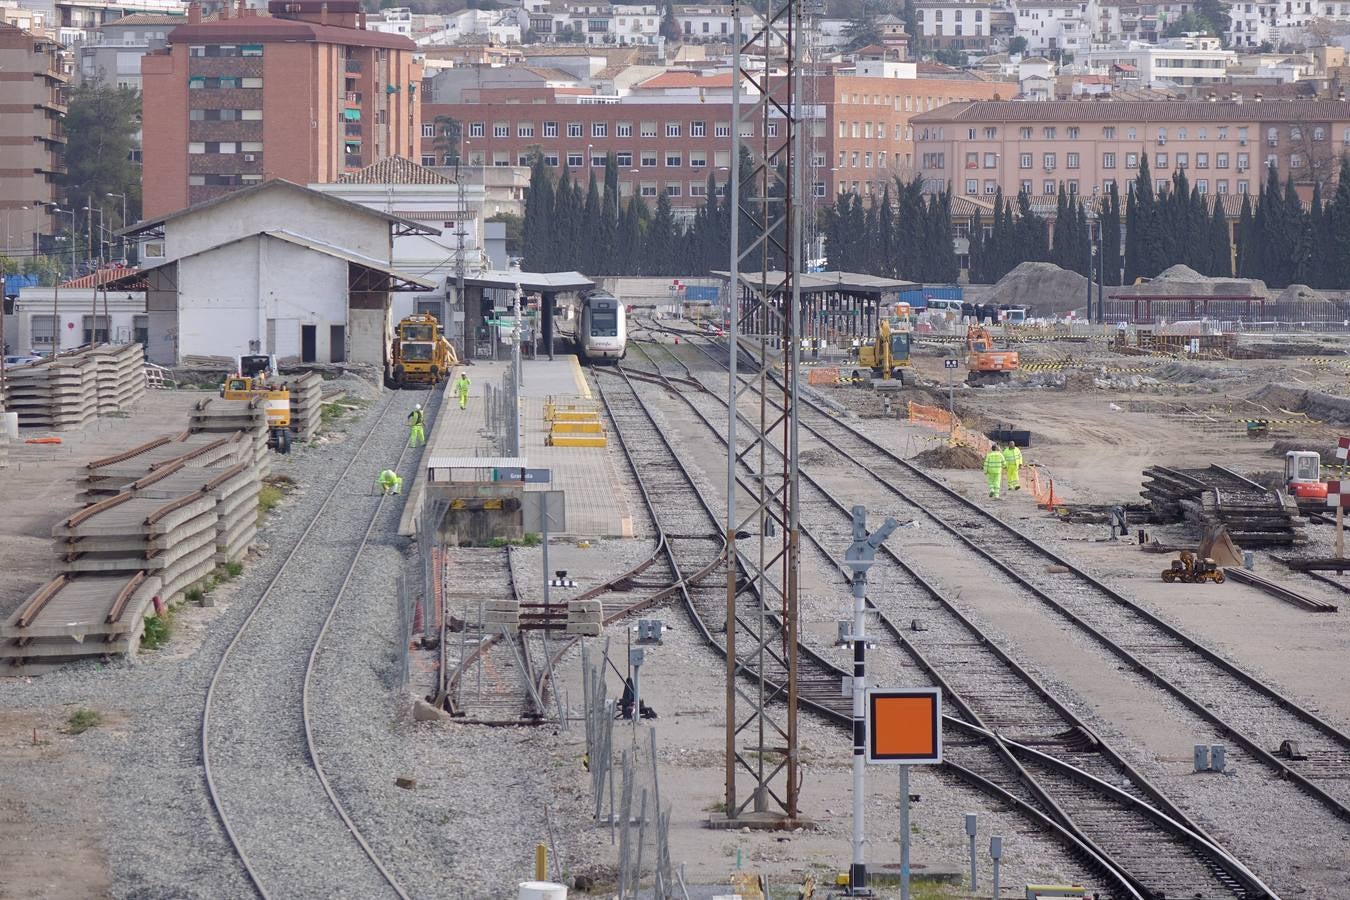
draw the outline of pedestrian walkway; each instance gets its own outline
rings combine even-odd
[[[621,483],[622,459],[619,447],[553,447],[544,445],[548,429],[543,409],[550,398],[559,404],[598,404],[585,371],[574,356],[559,356],[554,360],[522,360],[521,411],[521,453],[530,468],[547,468],[551,471],[552,484],[529,486],[527,490],[560,490],[566,494],[566,526],[559,535],[575,538],[631,537],[634,529],[627,494],[614,488]],[[464,369],[471,381],[467,410],[460,411],[452,380],[446,382],[445,393],[404,512],[399,533],[411,536],[425,490],[427,461],[435,457],[498,456],[487,430],[484,405],[485,385],[498,386],[511,365],[506,361],[480,362]]]

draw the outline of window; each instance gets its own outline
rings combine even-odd
[[[590,164],[592,168],[603,168],[606,164],[606,155],[602,153],[598,154],[592,153],[590,157]]]
[[[775,121],[771,121],[767,123],[767,137],[778,137],[778,123]]]
[[[1027,178],[1019,182],[1019,192],[1030,194],[1033,189],[1033,182]]]
[[[871,168],[872,166],[872,152],[864,152],[864,167]]]
[[[608,137],[608,122],[592,122],[592,137]]]
[[[509,123],[499,122],[493,124],[493,134],[494,138],[505,138],[509,137]]]
[[[681,134],[681,124],[677,122],[667,122],[665,128],[665,133],[667,138],[678,138]]]
[[[1070,169],[1076,169],[1080,167],[1080,154],[1076,152],[1070,152],[1066,154],[1066,166]]]
[[[49,314],[35,314],[30,317],[31,343],[36,347],[53,345],[54,341],[56,317]]]
[[[616,163],[619,168],[631,168],[633,164],[633,154],[630,152],[620,152],[616,154]]]
[[[945,153],[938,152],[936,153],[926,153],[922,154],[922,159],[921,168],[926,169],[940,169],[945,168]]]
[[[725,168],[729,166],[729,161],[730,151],[726,150],[718,150],[714,152],[714,164],[720,168]],[[826,163],[824,154],[815,154],[819,159],[819,166],[824,166]]]
[[[707,166],[706,151],[691,151],[689,155],[689,165],[693,168],[701,168]]]
[[[1226,195],[1228,192],[1228,181],[1225,179],[1220,179],[1215,182],[1216,195]]]
[[[1179,128],[1177,136],[1178,140],[1187,140],[1187,128]]]
[[[1209,169],[1209,153],[1196,153],[1195,165],[1197,169]]]
[[[658,159],[656,151],[652,150],[643,150],[640,155],[640,163],[641,167],[656,167],[658,164]]]
[[[677,182],[673,183],[666,183],[665,192],[668,197],[681,197],[681,184]]]
[[[1043,165],[1046,170],[1054,170],[1057,166],[1057,155],[1053,153],[1045,153],[1043,156]]]
[[[517,160],[516,165],[522,167],[529,167],[532,163],[531,155],[521,151],[517,156]]]
[[[880,151],[877,155],[877,164],[878,168],[887,168],[887,161],[888,153],[885,151]]]
[[[1157,134],[1157,139],[1160,144],[1165,143],[1167,139],[1167,132],[1166,128],[1159,128]]]
[[[821,198],[826,197],[826,186],[825,182],[817,181],[812,183],[812,193],[814,197]],[[721,188],[719,185],[719,197],[721,194]]]
[[[1168,164],[1168,153],[1157,153],[1155,161],[1155,169],[1161,171],[1167,168]]]
[[[665,166],[669,168],[677,168],[682,166],[682,154],[677,152],[667,151],[665,155]]]
[[[1299,154],[1291,154],[1289,164],[1291,169],[1298,169],[1303,167],[1303,157]]]
[[[1053,195],[1057,194],[1057,185],[1055,181],[1046,179],[1043,183],[1043,193],[1046,195]]]
[[[1312,138],[1313,142],[1320,142],[1325,140],[1325,130],[1322,126],[1313,127]]]
[[[1196,183],[1196,190],[1200,195],[1204,195],[1208,193],[1209,184],[1207,179],[1198,179]]]
[[[707,193],[706,184],[701,182],[690,182],[689,187],[689,197],[706,197]]]
[[[653,121],[645,121],[640,123],[640,136],[644,138],[655,138],[657,135],[657,124]]]
[[[435,128],[434,124],[422,124],[422,137],[427,138],[435,137]],[[203,110],[192,110],[192,114],[201,113]],[[200,116],[196,116],[194,115],[193,118],[200,118]]]
[[[997,191],[997,182],[992,179],[986,179],[984,182],[984,193],[987,195],[994,195]]]
[[[583,136],[583,127],[581,122],[571,122],[567,124],[567,136],[570,138],[579,138]]]
[[[1116,153],[1103,153],[1103,168],[1108,169],[1114,169],[1116,166]]]
[[[998,153],[986,152],[983,159],[984,168],[989,169],[997,168]]]
[[[816,152],[812,154],[811,163],[811,167],[816,168],[823,167],[826,162],[825,154],[820,152]],[[719,165],[723,164],[719,160]]]
[[[1278,136],[1278,128],[1274,127],[1270,127],[1267,131],[1267,138],[1268,146],[1275,147],[1273,146],[1278,146],[1279,141]]]
[[[1189,165],[1189,153],[1180,152],[1176,154],[1176,165],[1178,169],[1186,169]]]
[[[1127,130],[1127,140],[1132,141],[1137,140],[1137,131],[1134,127]]]
[[[202,154],[206,153],[206,144],[202,142],[190,142],[188,145],[188,154]]]
[[[1236,159],[1236,166],[1239,171],[1246,171],[1249,167],[1249,154],[1243,153],[1238,153]]]
[[[1225,153],[1217,153],[1215,156],[1215,167],[1219,169],[1227,169],[1229,166],[1229,154]]]
[[[554,138],[558,137],[558,124],[555,120],[551,122],[545,122],[543,126],[543,136],[549,138]]]
[[[1244,195],[1249,193],[1249,182],[1245,181],[1237,181],[1237,194]]]
[[[718,122],[715,126],[715,137],[720,138],[728,138],[730,135],[730,127],[728,122]]]
[[[1052,140],[1056,138],[1056,128],[1052,126],[1043,127],[1043,138]]]
[[[1080,130],[1079,126],[1070,126],[1066,129],[1069,140],[1076,140],[1079,138]]]
[[[578,168],[584,165],[584,159],[582,154],[578,152],[569,152],[566,158],[568,168]]]
[[[840,169],[846,165],[846,151],[839,151],[838,166]]]
[[[1071,196],[1077,195],[1079,191],[1079,181],[1075,179],[1071,179],[1066,182],[1068,193]]]
[[[421,165],[425,167],[431,167],[436,165],[436,157],[433,155],[421,155]]]
[[[974,195],[978,193],[978,179],[965,179],[965,193],[968,195]]]
[[[628,138],[632,137],[633,129],[631,122],[618,122],[616,125],[616,136],[622,138]]]
[[[1019,159],[1019,168],[1024,169],[1031,169],[1034,163],[1032,153],[1021,153]]]
[[[263,86],[263,79],[260,77],[244,77],[239,80],[239,87],[247,89],[261,89]],[[226,80],[222,78],[222,82]],[[222,87],[226,86],[222,83]]]
[[[84,315],[82,324],[84,337],[83,344],[108,342],[108,318],[101,315],[96,316]]]
[[[706,137],[706,122],[702,121],[694,121],[690,123],[690,135],[693,137]]]
[[[965,168],[970,169],[978,168],[979,164],[979,154],[972,152],[965,155]]]
[[[986,127],[984,130],[984,136],[986,140],[992,140],[996,139],[997,133],[997,129],[994,127]]]
[[[559,164],[559,155],[555,152],[546,152],[543,154],[544,162],[547,166],[556,168]]]
[[[523,138],[533,138],[535,135],[534,123],[526,123],[522,122],[517,124],[517,136]]]
[[[852,151],[850,155],[850,166],[856,169],[859,165],[859,151]]]
[[[651,182],[641,182],[639,189],[639,195],[642,197],[657,197],[657,187],[655,183]]]
[[[262,109],[242,109],[240,118],[245,121],[262,121]]]
[[[1025,140],[1030,140],[1032,137],[1032,128],[1028,127],[1024,127],[1020,129],[1019,134],[1020,139]]]
[[[484,134],[484,123],[480,122],[470,123],[469,130],[469,137],[482,137]]]
[[[1103,128],[1103,140],[1115,140],[1115,126],[1107,126]]]
[[[1290,138],[1294,141],[1301,141],[1303,136],[1302,133],[1302,128],[1298,126],[1290,126]]]

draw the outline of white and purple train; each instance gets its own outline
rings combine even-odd
[[[578,349],[583,359],[594,363],[607,362],[616,363],[626,355],[627,328],[625,307],[616,297],[604,291],[592,291],[580,297],[581,312],[576,332]]]

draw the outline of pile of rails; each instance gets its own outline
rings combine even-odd
[[[52,531],[61,574],[33,594],[0,628],[0,672],[11,674],[33,671],[81,657],[136,653],[151,604],[159,611],[222,564],[241,561],[256,539],[258,498],[269,463],[265,411],[260,402],[205,399],[190,412],[188,429],[176,435],[158,437],[125,452],[87,464],[83,477],[84,496],[91,504],[61,521]]]
[[[1296,502],[1282,492],[1270,490],[1223,467],[1213,465],[1203,469],[1175,469],[1155,465],[1143,471],[1146,478],[1141,494],[1151,505],[1155,521],[1163,523],[1187,520],[1205,526],[1223,525],[1236,545],[1243,548],[1289,546],[1306,540]]]
[[[126,412],[146,391],[143,348],[138,342],[119,346],[99,345],[39,362],[8,369],[0,405],[18,414],[20,426],[60,431],[80,429],[97,416]]]

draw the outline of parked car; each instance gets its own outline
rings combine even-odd
[[[7,367],[19,366],[41,361],[42,357],[34,355],[10,355],[4,357],[4,362]]]

